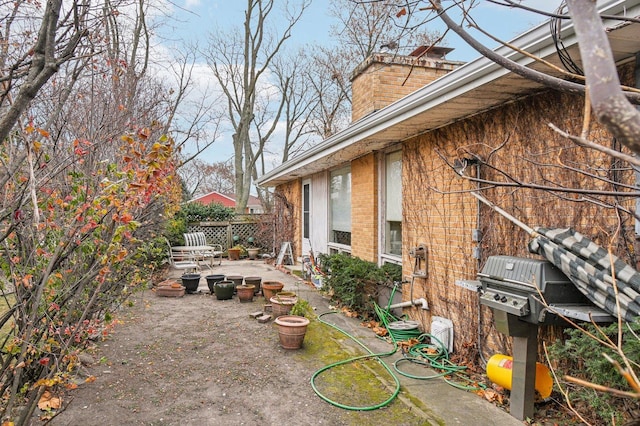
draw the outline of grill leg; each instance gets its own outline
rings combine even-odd
[[[535,324],[523,323],[528,325],[517,331],[520,331],[513,336],[513,356],[512,379],[512,385],[510,401],[510,412],[512,416],[520,420],[532,419],[534,414],[535,382],[537,350],[537,338],[538,326]]]

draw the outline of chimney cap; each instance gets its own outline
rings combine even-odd
[[[422,45],[417,48],[409,54],[409,56],[418,57],[425,55],[425,51],[427,57],[439,59],[445,59],[446,54],[447,54],[454,50],[454,48],[445,47],[441,46],[436,46],[432,45],[430,46]]]

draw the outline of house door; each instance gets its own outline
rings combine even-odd
[[[311,180],[304,180],[302,184],[302,215],[301,213],[302,221],[301,227],[302,233],[302,256],[306,258],[309,254],[311,249],[311,244],[310,240],[311,236]]]

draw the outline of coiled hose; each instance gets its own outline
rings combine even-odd
[[[395,345],[399,341],[415,339],[421,342],[428,340],[432,343],[422,343],[411,345],[407,354],[403,349],[403,357],[395,361],[393,365],[395,371],[399,374],[413,379],[424,380],[443,377],[446,383],[460,389],[473,391],[481,389],[483,387],[470,386],[453,381],[448,377],[455,376],[464,382],[473,382],[468,376],[461,374],[462,371],[466,370],[467,366],[458,366],[450,361],[448,350],[442,342],[436,337],[427,333],[421,333],[418,329],[408,330],[398,330],[388,326],[393,322],[400,320],[391,314],[390,308],[396,288],[395,285],[392,290],[387,309],[383,309],[376,304],[375,309],[377,315],[387,330]],[[418,376],[407,373],[399,369],[398,365],[403,362],[411,362],[427,366],[440,372],[433,375],[425,376]]]

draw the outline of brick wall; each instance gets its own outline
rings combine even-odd
[[[378,166],[375,153],[371,153],[351,162],[352,183],[351,216],[352,228],[351,245],[352,255],[368,261],[377,262],[378,244]]]
[[[352,121],[354,122],[368,114],[378,110],[415,91],[452,70],[460,64],[459,62],[424,57],[420,58],[387,54],[374,54],[357,67],[352,74]]]
[[[301,180],[295,179],[277,187],[276,196],[276,206],[278,225],[275,230],[276,234],[276,248],[279,249],[280,245],[283,241],[291,241],[293,255],[295,259],[300,258],[302,249],[301,234],[301,222],[302,200]]]
[[[432,315],[444,316],[454,322],[456,349],[473,348],[478,342],[479,308],[481,313],[483,333],[480,345],[485,353],[509,351],[509,339],[495,330],[491,311],[485,307],[478,308],[478,294],[455,284],[458,279],[475,279],[487,256],[499,254],[533,257],[527,250],[528,234],[468,194],[477,184],[459,177],[442,159],[442,155],[452,164],[455,159],[463,157],[480,158],[490,166],[480,166],[480,177],[486,180],[528,182],[553,186],[556,181],[568,188],[591,188],[605,191],[608,185],[605,181],[572,171],[562,165],[581,164],[602,171],[616,169],[609,158],[595,151],[577,147],[551,130],[547,124],[551,122],[573,134],[580,134],[583,98],[546,92],[406,141],[403,146],[403,273],[410,278],[414,261],[408,255],[408,248],[425,242],[428,252],[428,279],[416,278],[413,283],[413,298],[426,297],[431,310],[405,309],[406,313],[429,330]],[[503,187],[492,188],[484,183],[483,195],[529,226],[573,227],[607,248],[619,224],[628,241],[634,241],[633,219],[626,215],[620,223],[615,211],[584,200],[581,196],[564,196],[525,188]],[[611,137],[594,123],[589,138],[606,146],[610,143]],[[613,249],[617,254],[633,258],[634,246],[621,244]],[[546,340],[558,335],[558,329],[546,326],[541,328],[541,337]],[[615,177],[620,182],[633,183],[633,174],[628,169]],[[483,233],[481,243],[472,242],[472,231],[477,228]],[[627,209],[634,210],[633,199],[620,199]],[[481,260],[475,260],[472,255],[474,246],[481,248]],[[405,284],[403,298],[408,301],[410,284]],[[615,204],[614,198],[602,196],[598,200]],[[468,175],[477,176],[475,165],[467,169]]]

